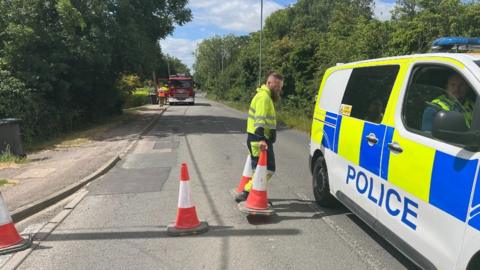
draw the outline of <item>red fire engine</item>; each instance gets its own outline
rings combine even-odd
[[[177,75],[169,76],[168,84],[169,88],[168,100],[169,104],[186,103],[194,106],[195,100],[195,96],[193,79],[189,76],[182,74]]]

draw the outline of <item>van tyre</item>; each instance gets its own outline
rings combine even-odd
[[[320,206],[327,207],[333,207],[338,205],[338,201],[332,196],[330,192],[329,187],[328,175],[325,161],[323,157],[319,157],[315,162],[314,165],[312,177],[313,187],[313,191],[315,199]]]

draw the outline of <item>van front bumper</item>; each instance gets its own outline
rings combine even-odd
[[[169,97],[168,100],[169,103],[193,103],[195,101],[194,97],[181,98]]]

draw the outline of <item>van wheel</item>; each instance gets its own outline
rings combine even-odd
[[[329,207],[333,207],[338,205],[338,201],[331,195],[329,188],[328,175],[325,161],[323,157],[319,157],[314,163],[313,176],[312,174],[313,191],[315,199],[320,206]]]
[[[467,267],[467,270],[473,270],[480,269],[480,252],[477,252],[470,261]]]

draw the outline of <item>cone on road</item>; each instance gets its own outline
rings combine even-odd
[[[31,246],[31,239],[25,239],[20,236],[15,227],[12,220],[2,196],[0,192],[0,255],[2,255],[27,249]]]
[[[238,207],[241,212],[246,213],[250,215],[272,215],[274,212],[270,206],[268,202],[267,187],[267,154],[266,150],[262,150],[260,154],[258,163],[253,178],[253,184],[248,196],[247,200],[238,204]]]
[[[248,155],[245,163],[243,172],[239,183],[237,187],[232,193],[235,196],[240,193],[244,191],[244,188],[247,183],[251,180],[253,174],[251,157],[252,156]]]
[[[174,236],[178,236],[198,234],[206,232],[209,228],[207,222],[200,222],[197,215],[195,207],[191,199],[190,189],[189,182],[189,176],[188,169],[186,163],[183,163],[181,169],[180,186],[179,191],[178,208],[177,213],[176,222],[171,224],[167,227],[167,234]]]

